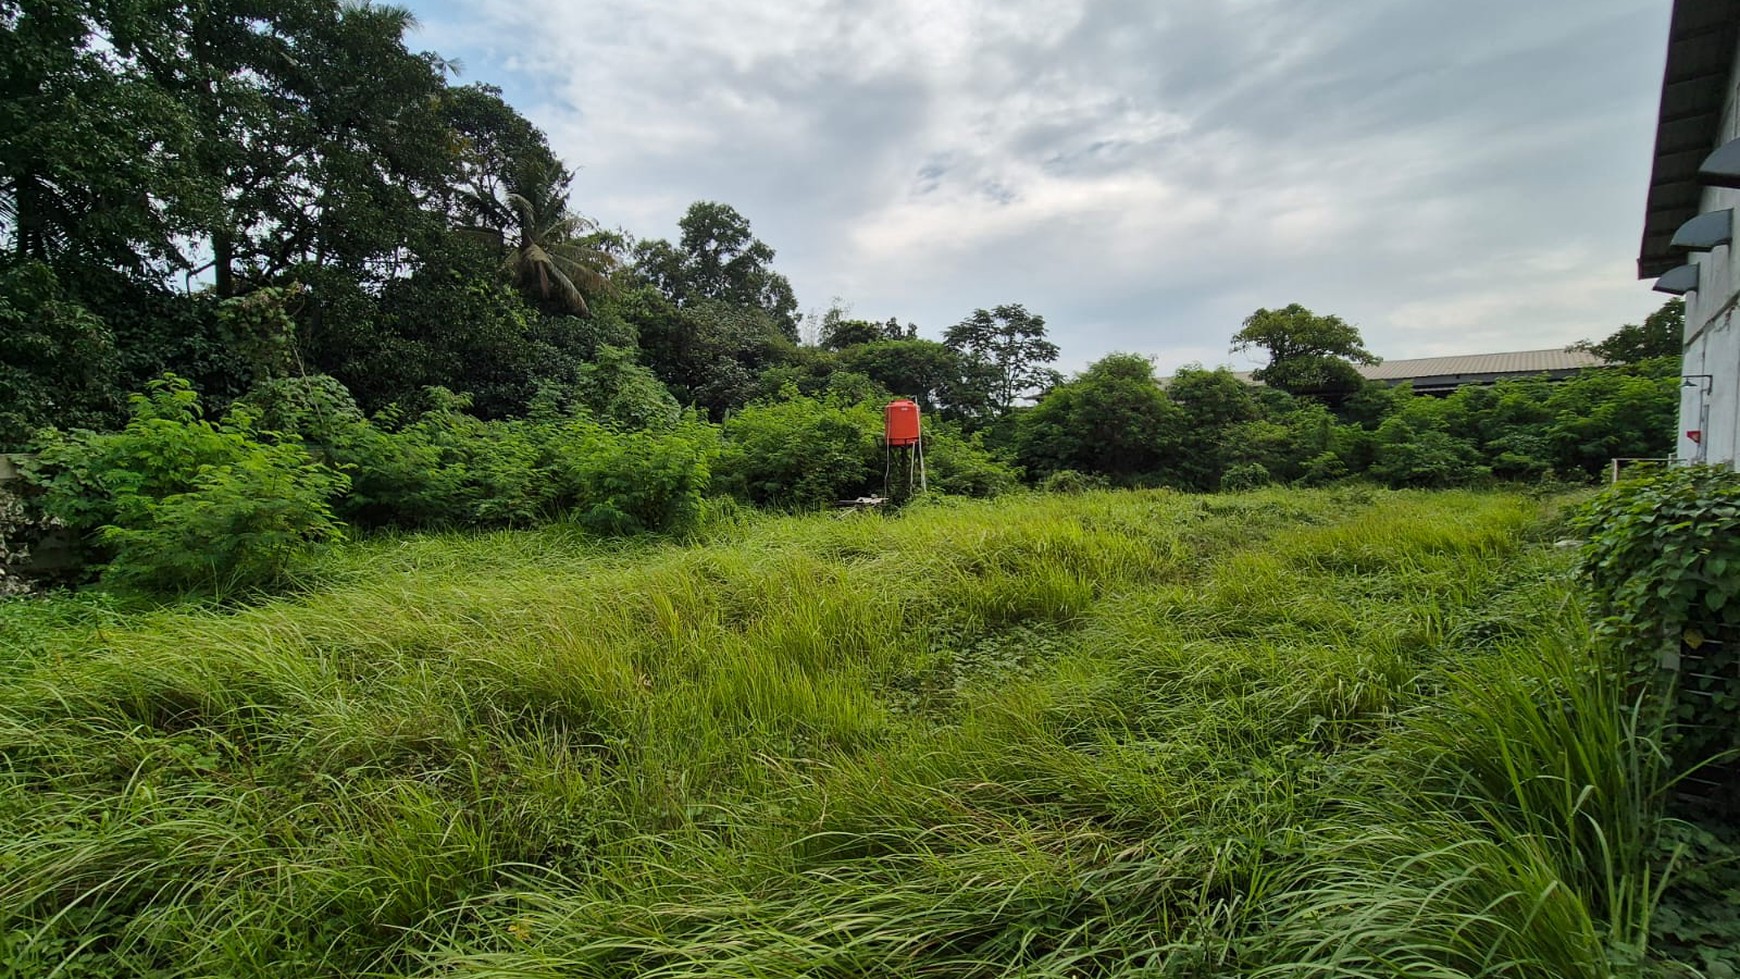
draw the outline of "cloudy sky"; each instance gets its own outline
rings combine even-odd
[[[1163,372],[1188,361],[1241,364],[1226,341],[1252,309],[1297,302],[1357,323],[1374,352],[1393,358],[1559,346],[1639,319],[1658,303],[1634,272],[1669,9],[1666,0],[428,0],[409,0],[421,23],[412,44],[462,61],[461,80],[497,83],[579,172],[574,203],[602,223],[644,237],[675,237],[678,217],[692,200],[723,200],[747,215],[810,311],[838,296],[859,317],[911,320],[932,337],[976,307],[1017,301],[1044,316],[1070,370],[1114,349],[1154,355]]]

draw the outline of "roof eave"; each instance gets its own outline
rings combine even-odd
[[[1671,17],[1650,184],[1638,264],[1639,278],[1653,278],[1684,261],[1668,244],[1676,230],[1700,210],[1703,188],[1697,174],[1698,167],[1719,142],[1720,122],[1727,96],[1727,82],[1735,57],[1735,44],[1740,32],[1740,0],[1675,0]]]

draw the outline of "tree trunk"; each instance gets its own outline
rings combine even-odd
[[[213,232],[212,241],[215,288],[218,296],[227,298],[235,294],[233,266],[234,256],[234,246],[232,234],[228,229],[218,229]]]

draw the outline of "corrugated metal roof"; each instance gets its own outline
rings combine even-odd
[[[1530,374],[1600,366],[1604,361],[1599,357],[1586,351],[1552,348],[1539,350],[1384,361],[1378,365],[1358,366],[1357,370],[1368,379],[1392,381],[1415,378],[1478,374]]]
[[[1514,375],[1524,377],[1553,372],[1573,371],[1606,365],[1606,361],[1587,351],[1551,348],[1538,350],[1393,360],[1388,360],[1376,365],[1356,365],[1356,370],[1368,379],[1397,383],[1406,380],[1453,378],[1459,376],[1488,377],[1494,375]],[[1235,377],[1248,383],[1257,384],[1250,371],[1233,372]]]
[[[1671,18],[1652,168],[1638,267],[1640,279],[1655,277],[1682,261],[1668,245],[1678,227],[1698,213],[1704,187],[1697,177],[1698,166],[1717,146],[1730,69],[1735,59],[1736,36],[1740,29],[1740,0],[1675,0]]]

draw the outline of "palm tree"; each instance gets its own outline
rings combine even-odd
[[[574,173],[557,163],[521,166],[495,193],[469,195],[467,203],[473,225],[460,231],[492,240],[503,249],[503,264],[511,279],[526,293],[567,312],[588,314],[585,293],[595,294],[607,288],[612,258],[596,244],[594,223],[568,208],[568,188]]]

